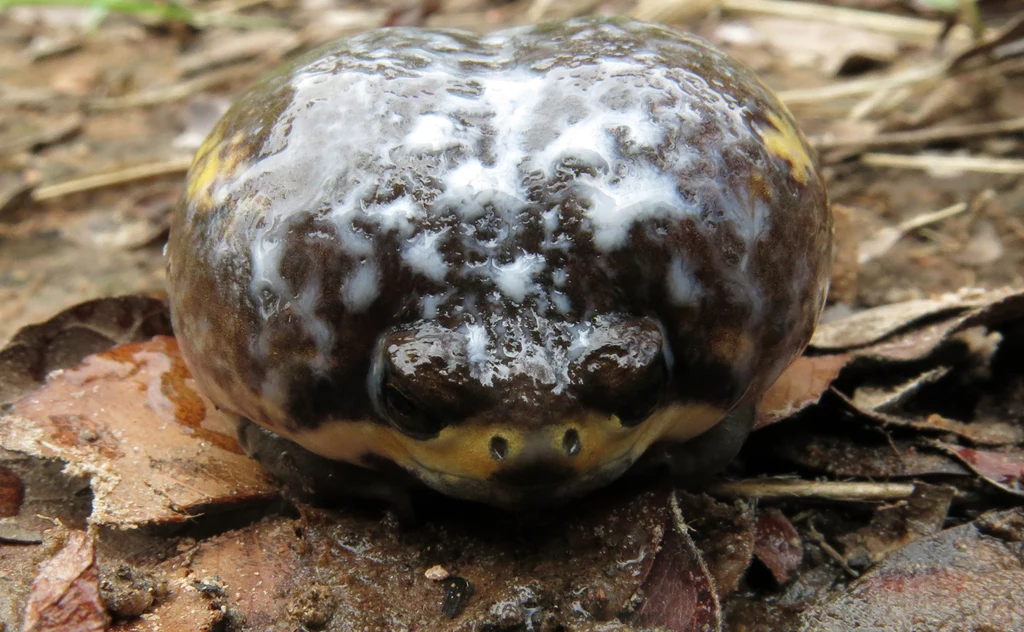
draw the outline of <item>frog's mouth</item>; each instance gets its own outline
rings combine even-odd
[[[615,416],[594,411],[576,415],[562,423],[530,428],[508,423],[482,422],[447,427],[431,439],[415,439],[376,421],[331,421],[314,429],[286,435],[304,447],[327,458],[361,464],[372,468],[376,459],[383,458],[398,465],[431,488],[451,496],[506,507],[549,504],[586,493],[621,476],[655,441],[684,442],[701,434],[721,420],[727,411],[713,405],[674,403],[656,410],[646,421],[634,427],[624,427]]]
[[[532,469],[524,469],[516,473],[522,475],[521,481],[511,482],[457,475],[442,471],[434,470],[417,463],[413,468],[405,468],[427,486],[448,496],[497,506],[509,509],[520,509],[528,507],[540,507],[577,497],[608,484],[619,477],[635,462],[636,458],[632,453],[626,453],[594,470],[579,474],[563,468],[538,466]]]

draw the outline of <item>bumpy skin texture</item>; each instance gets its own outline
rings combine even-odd
[[[374,31],[318,49],[257,86],[227,113],[201,149],[190,171],[186,195],[174,215],[168,251],[172,318],[186,360],[199,384],[217,404],[328,458],[369,466],[392,462],[444,493],[505,505],[551,501],[580,493],[617,477],[645,452],[696,438],[735,410],[748,410],[808,341],[822,307],[830,274],[832,227],[827,197],[814,160],[788,112],[751,72],[703,42],[656,26],[623,20],[580,21],[477,35],[403,28]]]

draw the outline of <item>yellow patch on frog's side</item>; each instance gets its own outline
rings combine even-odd
[[[787,121],[773,112],[768,112],[767,117],[772,126],[754,125],[755,130],[771,153],[789,164],[792,177],[803,185],[807,184],[814,169],[814,163],[808,152],[801,135],[796,128]]]
[[[223,180],[231,177],[246,158],[247,152],[245,136],[240,132],[225,141],[217,129],[203,143],[198,150],[189,169],[186,185],[187,197],[195,209],[210,210],[213,206],[211,191],[218,180]]]

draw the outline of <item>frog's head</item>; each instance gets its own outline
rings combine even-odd
[[[617,478],[657,439],[685,441],[712,427],[726,412],[715,406],[671,401],[668,387],[673,361],[658,324],[653,319],[615,316],[594,319],[582,324],[498,322],[449,328],[428,320],[389,330],[379,338],[366,385],[377,418],[374,423],[326,422],[314,434],[294,438],[311,450],[329,457],[351,460],[354,445],[362,446],[364,463],[383,458],[393,461],[431,487],[448,495],[506,506],[544,504],[580,494]]]

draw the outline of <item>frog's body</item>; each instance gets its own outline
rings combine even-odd
[[[700,41],[646,23],[586,20],[477,36],[455,31],[385,29],[350,38],[315,52],[259,85],[232,108],[202,147],[190,172],[186,197],[175,214],[168,253],[172,314],[184,356],[201,388],[218,404],[324,457],[371,468],[389,461],[444,493],[505,505],[543,502],[574,495],[617,477],[653,445],[678,445],[704,434],[732,412],[728,457],[748,430],[754,403],[806,343],[825,299],[832,257],[831,217],[821,178],[788,112],[750,72]]]

